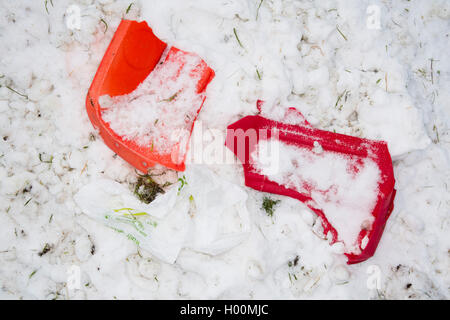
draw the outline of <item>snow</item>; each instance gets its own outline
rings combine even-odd
[[[256,171],[260,174],[267,176],[271,180],[312,198],[313,203],[309,204],[323,211],[328,220],[338,233],[338,239],[344,243],[348,251],[358,254],[360,250],[357,241],[360,231],[370,225],[374,218],[371,214],[376,203],[378,186],[381,178],[379,169],[373,159],[358,159],[362,161],[357,171],[351,169],[357,159],[351,159],[347,156],[332,152],[324,153],[319,143],[315,141],[313,150],[287,144],[273,139],[268,140],[261,140],[250,157]],[[274,156],[275,152],[280,156]]]
[[[0,144],[0,298],[57,299],[279,298],[296,299],[335,298],[448,299],[450,283],[449,228],[450,194],[448,190],[450,178],[449,132],[450,100],[449,35],[450,3],[444,0],[387,2],[379,0],[278,1],[238,0],[212,1],[208,0],[134,1],[92,0],[64,0],[47,2],[18,0],[0,2]],[[304,205],[293,199],[259,193],[243,186],[242,165],[217,163],[189,164],[185,173],[188,184],[176,199],[188,207],[188,214],[167,221],[168,229],[160,231],[160,239],[179,235],[168,230],[173,227],[185,233],[174,263],[166,261],[114,231],[77,203],[75,196],[87,187],[106,181],[121,185],[120,202],[133,201],[132,186],[137,177],[133,168],[114,154],[103,142],[90,123],[85,110],[85,97],[95,72],[121,18],[146,20],[159,38],[173,46],[200,55],[217,74],[206,90],[206,99],[196,125],[206,130],[224,131],[227,125],[246,115],[257,113],[256,100],[263,99],[262,114],[270,119],[281,119],[289,106],[298,108],[313,127],[366,138],[386,140],[394,160],[397,193],[394,209],[374,257],[361,264],[346,266],[340,243],[331,246],[321,237],[320,224]],[[264,195],[281,200],[271,218],[260,208]],[[80,288],[70,287],[71,270],[80,270]],[[378,8],[380,28],[369,21],[377,18],[377,13],[366,12],[370,5]],[[160,220],[169,219],[177,211],[169,210]],[[99,202],[98,206],[110,211],[115,208]],[[51,247],[47,253],[39,255],[47,243]],[[298,256],[298,265],[289,264]]]
[[[111,129],[126,140],[135,141],[139,146],[146,147],[163,154],[169,154],[179,141],[173,132],[185,132],[189,133],[192,126],[198,110],[202,106],[203,95],[197,93],[197,85],[202,75],[194,70],[201,64],[201,58],[193,54],[186,54],[180,51],[174,53],[170,54],[170,58],[166,60],[166,54],[161,57],[160,62],[144,81],[132,92],[126,95],[113,97],[105,96],[100,97],[100,105],[102,109],[102,119],[109,124]]]

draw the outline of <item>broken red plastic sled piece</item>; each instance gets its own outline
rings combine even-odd
[[[171,153],[162,154],[150,147],[141,147],[133,141],[123,139],[110,128],[109,124],[102,120],[98,98],[103,95],[115,96],[127,94],[136,89],[139,84],[145,80],[160,60],[167,44],[156,37],[147,23],[127,20],[122,20],[101,62],[87,95],[86,106],[89,117],[94,127],[98,129],[104,141],[113,151],[140,171],[145,172],[151,167],[158,163],[175,170],[181,171],[185,170],[184,157],[180,160]],[[201,94],[214,76],[214,72],[203,60],[196,68],[196,72],[201,72],[200,79],[197,84],[197,93]],[[163,63],[172,57],[175,52],[187,53],[172,47]],[[203,104],[204,98],[198,107],[197,116]],[[189,135],[193,130],[194,118]]]
[[[243,164],[246,186],[260,191],[283,195],[297,199],[303,202],[321,218],[325,236],[330,232],[332,236],[331,243],[338,241],[338,235],[335,228],[330,224],[322,210],[312,205],[310,194],[278,184],[258,172],[250,160],[250,156],[255,150],[260,139],[271,139],[273,129],[278,129],[278,139],[288,145],[309,149],[312,153],[315,141],[321,145],[324,152],[332,152],[342,154],[355,160],[362,159],[370,157],[379,168],[381,178],[378,182],[378,191],[376,204],[372,212],[374,219],[372,225],[361,230],[356,240],[360,250],[360,253],[346,253],[348,264],[358,263],[366,260],[373,255],[379,242],[389,216],[393,209],[393,202],[396,191],[393,187],[395,183],[391,158],[386,143],[382,141],[375,141],[334,133],[313,128],[296,109],[290,108],[287,113],[296,113],[298,125],[288,124],[267,119],[259,115],[247,116],[228,126],[226,142],[226,146],[236,155]],[[249,129],[256,134],[256,139],[248,138],[252,135],[246,135]],[[364,238],[369,241],[362,245]],[[243,135],[235,134],[239,130]],[[265,136],[260,136],[263,131]],[[260,109],[260,101],[257,108]],[[243,136],[244,140],[239,141]]]

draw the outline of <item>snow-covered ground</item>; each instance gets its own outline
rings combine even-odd
[[[122,0],[36,1],[0,1],[0,298],[48,299],[261,298],[329,298],[448,299],[450,282],[450,153],[449,121],[450,109],[450,2],[445,0],[423,1],[348,1],[202,0],[140,1]],[[314,216],[297,200],[270,195],[279,201],[271,218],[261,207],[264,195],[243,186],[242,167],[237,164],[208,163],[188,165],[182,190],[170,193],[177,199],[155,209],[162,217],[149,250],[138,248],[135,243],[91,216],[102,208],[108,209],[108,194],[97,203],[88,197],[98,195],[79,191],[106,182],[114,184],[124,205],[134,201],[131,190],[137,178],[135,170],[106,147],[89,122],[85,109],[86,93],[105,50],[122,18],[146,20],[159,38],[181,49],[197,53],[214,69],[216,76],[206,90],[207,97],[196,126],[220,132],[242,116],[256,113],[256,99],[266,100],[262,111],[267,118],[279,119],[290,105],[299,109],[311,124],[321,129],[387,141],[393,158],[397,192],[395,206],[375,256],[363,263],[348,266],[339,246],[331,246],[318,235]]]

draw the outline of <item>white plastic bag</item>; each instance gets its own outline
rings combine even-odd
[[[246,239],[250,230],[249,214],[246,207],[247,193],[240,187],[220,178],[206,167],[202,166],[190,166],[185,173],[180,174],[182,182],[174,185],[168,192],[158,195],[154,201],[149,204],[142,203],[126,187],[112,180],[100,179],[85,186],[74,196],[75,201],[85,214],[122,234],[161,260],[168,263],[174,263],[181,249],[187,247],[197,251],[213,255],[219,254],[231,249]]]
[[[186,231],[184,225],[189,222],[187,213],[189,208],[187,203],[177,203],[177,186],[172,187],[166,194],[161,194],[150,204],[141,203],[126,187],[112,180],[100,179],[85,186],[74,196],[75,201],[85,214],[122,234],[163,261],[173,263],[184,243]]]

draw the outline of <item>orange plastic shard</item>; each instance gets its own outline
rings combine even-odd
[[[115,96],[127,94],[136,89],[140,83],[144,81],[160,60],[166,48],[167,44],[156,37],[145,21],[140,23],[128,20],[122,20],[100,64],[87,95],[86,104],[87,112],[94,127],[98,129],[106,145],[127,162],[140,171],[147,172],[148,168],[158,164],[179,171],[185,171],[185,154],[181,158],[173,152],[165,154],[159,153],[151,147],[143,147],[130,140],[124,139],[113,131],[107,123],[101,118],[101,107],[99,103],[99,97],[103,95]],[[202,93],[214,76],[214,71],[202,60],[197,69],[201,74],[197,84],[197,90],[198,94]],[[182,51],[176,48],[172,47],[163,63],[172,57],[171,53]],[[198,107],[197,116],[203,104],[204,98]],[[194,119],[190,128],[190,136],[195,120]],[[185,146],[177,146],[178,150]]]

